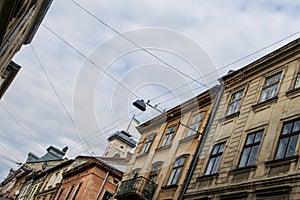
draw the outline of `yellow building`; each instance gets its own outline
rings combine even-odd
[[[18,72],[21,67],[15,63],[11,61],[13,57],[20,49],[23,44],[29,44],[32,40],[48,9],[52,2],[52,0],[1,0],[0,3],[0,99]]]
[[[299,159],[300,147],[299,143],[300,121],[300,38],[242,68],[223,77],[224,92],[204,145],[184,199],[230,199],[249,200],[256,199],[273,200],[300,199],[300,163]]]
[[[218,87],[215,87],[180,105],[152,119],[137,127],[141,137],[126,172],[123,177],[122,182],[114,198],[122,200],[129,199],[178,199],[183,186],[191,164],[194,158],[195,152],[202,138],[208,120],[209,120],[214,98],[218,92]]]

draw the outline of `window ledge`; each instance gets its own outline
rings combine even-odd
[[[238,111],[236,112],[226,116],[219,119],[219,121],[226,121],[234,118],[239,116],[240,115],[240,111]]]
[[[161,189],[165,190],[170,189],[174,189],[179,187],[177,186],[179,185],[176,184],[172,185],[162,186]]]
[[[149,152],[145,152],[145,153],[140,154],[136,156],[136,159],[138,159],[149,155]]]
[[[197,177],[198,181],[200,179],[210,179],[217,178],[219,174],[217,173],[212,174],[204,175]]]
[[[275,160],[273,160],[265,162],[266,167],[274,167],[278,166],[287,165],[293,162],[297,162],[299,158],[299,155],[295,155],[293,156],[281,159]]]
[[[191,141],[199,137],[200,134],[196,133],[198,134],[194,134],[184,138],[179,141],[179,144],[185,143],[186,142]]]
[[[299,88],[295,88],[290,90],[286,92],[286,96],[289,96],[287,97],[292,96],[298,94],[300,95],[300,86]]]
[[[269,108],[270,104],[271,104],[275,102],[277,102],[278,98],[277,96],[276,96],[272,98],[262,102],[260,102],[254,105],[252,105],[252,109],[255,111],[259,108],[263,108],[263,110],[265,105],[267,109],[267,105]]]
[[[171,146],[171,144],[170,144],[168,145],[167,145],[160,147],[155,150],[157,152],[165,150],[170,148]]]
[[[246,172],[244,173],[254,171],[257,167],[255,164],[254,166],[250,166],[244,167],[233,169],[229,172],[232,173],[234,174],[235,173],[242,173]]]

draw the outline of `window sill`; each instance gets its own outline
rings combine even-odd
[[[271,104],[277,102],[278,98],[277,96],[276,96],[272,98],[262,102],[260,102],[254,105],[252,105],[252,109],[255,111],[260,111],[258,110],[259,108],[266,109],[264,108],[269,108]]]
[[[234,169],[229,172],[232,177],[232,181],[242,182],[248,180],[250,176],[251,172],[255,171],[257,167],[255,166],[247,166],[249,167],[238,168]]]
[[[178,187],[178,185],[176,184],[173,185],[163,186],[160,188],[164,190],[173,189],[177,189]]]
[[[226,121],[234,118],[239,116],[240,115],[240,111],[238,111],[234,113],[226,116],[222,118],[219,119],[219,123],[221,121]]]
[[[288,97],[292,96],[296,96],[300,95],[300,88],[295,88],[293,89],[292,89],[286,92],[286,96]]]
[[[180,140],[179,143],[180,144],[190,141],[191,141],[198,138],[200,134],[196,133],[198,134],[194,134],[186,137]]]
[[[296,156],[293,156],[286,158],[275,160],[265,162],[265,164],[267,171],[268,176],[275,176],[286,175],[290,171],[290,167],[292,163],[296,163],[298,160],[299,155],[294,155]]]
[[[265,162],[266,167],[274,167],[286,165],[290,164],[292,162],[297,162],[299,157],[299,155],[295,155],[293,156],[281,159],[275,160],[273,160]]]
[[[162,150],[170,149],[171,145],[170,143],[169,145],[167,145],[160,147],[155,150],[155,152],[164,151]]]
[[[198,180],[203,179],[210,179],[217,178],[219,174],[217,173],[213,173],[215,174],[210,174],[197,177]]]
[[[149,152],[145,152],[145,153],[140,154],[136,156],[136,159],[138,159],[149,155]]]
[[[229,172],[234,174],[237,173],[241,173],[254,171],[257,167],[255,164],[254,166],[250,166],[238,168],[232,170]]]

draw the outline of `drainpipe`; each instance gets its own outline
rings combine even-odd
[[[99,191],[97,195],[96,200],[98,200],[98,199],[100,196],[101,192],[102,192],[107,180],[109,173],[109,171],[107,171],[105,178]]]
[[[184,182],[183,188],[180,193],[179,199],[182,200],[184,199],[184,196],[186,192],[191,179],[197,163],[201,152],[205,142],[206,138],[211,126],[212,122],[214,118],[219,104],[224,90],[224,87],[222,83],[221,82],[220,90],[218,93],[218,95],[215,104],[214,104],[212,112],[210,116],[206,127],[202,137],[201,138],[196,149],[196,152],[191,163],[191,165],[188,171],[187,176]]]

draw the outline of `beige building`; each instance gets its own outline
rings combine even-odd
[[[217,91],[217,87],[213,90],[207,91],[188,101],[152,119],[137,127],[141,137],[126,172],[123,177],[122,182],[114,198],[122,200],[129,199],[178,199],[186,178],[191,163],[194,158],[195,151],[201,139],[211,112],[212,104],[211,97],[214,97]]]
[[[0,99],[18,72],[21,67],[15,63],[11,61],[13,57],[20,49],[23,44],[29,44],[32,40],[48,9],[52,2],[52,0],[21,0],[1,0],[0,3]]]
[[[273,200],[300,199],[300,163],[299,159],[300,147],[299,143],[300,123],[300,38],[242,68],[223,77],[224,91],[221,101],[204,145],[184,199],[230,199],[249,200],[256,199]]]

